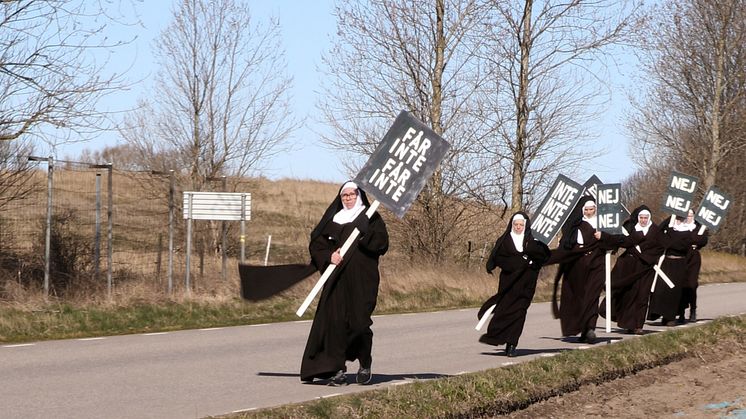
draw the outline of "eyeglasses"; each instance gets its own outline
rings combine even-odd
[[[353,198],[357,196],[357,193],[353,192],[354,193],[345,193],[340,196],[343,198]]]

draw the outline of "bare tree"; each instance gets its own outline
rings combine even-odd
[[[742,0],[729,0],[714,2],[699,0],[688,0],[683,2],[666,3],[657,9],[649,27],[648,36],[640,40],[642,47],[643,78],[648,84],[647,94],[635,104],[635,111],[630,117],[629,125],[635,138],[635,145],[649,160],[664,161],[672,167],[700,178],[700,197],[710,186],[717,185],[732,196],[733,204],[717,237],[711,244],[732,251],[741,251],[746,239],[746,211],[743,192],[745,188],[743,161],[746,156],[746,20],[746,3]]]
[[[589,124],[603,109],[608,98],[603,90],[606,85],[608,66],[612,64],[614,47],[622,44],[636,31],[640,8],[637,1],[542,1],[526,0],[518,2],[494,0],[492,4],[491,24],[488,28],[490,43],[483,58],[493,69],[494,81],[485,88],[487,109],[484,113],[484,123],[494,128],[495,140],[488,149],[500,163],[495,178],[508,179],[512,212],[530,206],[538,188],[544,187],[562,170],[569,172],[582,160],[598,154],[598,148],[593,146],[594,135]]]
[[[484,11],[479,1],[440,0],[429,2],[410,0],[377,0],[360,2],[340,2],[337,7],[337,39],[333,49],[323,58],[331,82],[324,86],[325,95],[321,105],[324,122],[333,128],[333,133],[325,137],[326,144],[341,154],[350,172],[354,174],[372,152],[400,110],[410,111],[451,144],[451,150],[418,198],[418,202],[404,219],[408,234],[397,241],[407,249],[440,260],[460,241],[464,225],[477,216],[465,210],[465,206],[454,205],[453,199],[472,196],[472,179],[476,178],[484,161],[470,158],[479,155],[479,144],[486,134],[471,111],[476,106],[478,89],[486,75],[475,58],[482,39],[477,34]]]
[[[22,199],[30,194],[37,185],[34,184],[32,172],[33,168],[29,163],[27,157],[33,153],[33,146],[27,141],[21,139],[14,141],[6,141],[0,142],[0,211],[9,203],[15,200]]]
[[[255,21],[245,3],[235,0],[181,0],[175,6],[174,19],[156,42],[155,51],[160,69],[157,75],[153,94],[144,99],[141,107],[125,124],[121,134],[155,170],[175,169],[188,180],[191,189],[200,191],[209,178],[223,175],[243,176],[261,168],[262,161],[281,151],[282,143],[299,124],[290,117],[288,96],[291,80],[283,75],[285,64],[279,41],[279,23],[274,19],[265,24]],[[174,158],[166,162],[159,157],[168,156]]]
[[[701,0],[688,0],[681,2],[667,3],[654,14],[659,17],[651,22],[649,36],[641,41],[646,48],[642,57],[650,88],[645,100],[638,103],[630,124],[638,145],[652,158],[670,158],[677,165],[701,177],[703,190],[715,184],[719,177],[719,170],[731,153],[741,153],[745,150],[743,114],[746,101],[746,2],[739,0],[713,2]]]
[[[122,10],[129,3],[116,1],[108,3],[82,0],[18,0],[0,2],[0,142],[29,136],[49,142],[84,140],[109,126],[106,113],[98,109],[99,99],[123,86],[121,75],[106,73],[107,55],[127,41],[112,41],[105,32],[106,24],[121,24]]]

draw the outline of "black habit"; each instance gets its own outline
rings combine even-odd
[[[580,333],[582,338],[589,330],[594,330],[597,322],[599,299],[605,283],[605,266],[604,259],[605,251],[618,247],[618,237],[601,232],[601,239],[597,240],[594,235],[596,229],[583,219],[582,212],[583,205],[590,200],[596,202],[592,197],[583,196],[563,227],[559,248],[553,249],[548,264],[560,263],[554,282],[553,310],[554,316],[559,317],[563,336],[572,336]],[[557,307],[557,289],[561,282],[561,291],[559,307]],[[583,243],[578,244],[578,232],[582,235]]]
[[[492,305],[496,305],[486,333],[479,338],[480,342],[492,345],[510,344],[517,345],[519,338],[522,333],[527,311],[533,297],[540,268],[549,259],[550,251],[545,244],[533,238],[528,217],[524,212],[517,212],[524,217],[526,221],[523,239],[523,251],[518,251],[511,237],[512,224],[513,216],[509,222],[505,233],[498,238],[485,267],[490,275],[495,268],[500,267],[498,291],[482,305],[477,315],[480,319]]]
[[[661,317],[664,324],[673,321],[681,309],[683,290],[688,281],[687,268],[687,255],[697,236],[697,232],[688,230],[680,231],[669,225],[670,219],[666,218],[659,226],[661,233],[661,243],[666,250],[661,269],[673,283],[675,287],[671,288],[659,277],[655,282],[655,287],[651,295],[648,316],[648,320],[655,320]]]
[[[369,221],[363,211],[353,222],[341,225],[333,222],[333,216],[343,207],[339,193],[312,233],[309,249],[313,264],[322,273],[331,262],[331,254],[341,247],[356,226],[361,232],[361,236],[344,256],[343,263],[336,268],[323,287],[302,360],[300,376],[302,381],[310,381],[316,378],[322,379],[332,377],[338,370],[345,370],[345,360],[359,360],[361,367],[370,368],[372,362],[371,353],[373,332],[370,327],[373,323],[371,316],[376,304],[380,277],[378,269],[379,257],[387,252],[388,246],[388,234],[384,221],[376,211]],[[358,189],[364,205],[369,206],[367,198],[362,190]]]
[[[650,294],[650,290],[654,275],[653,267],[663,251],[659,238],[660,230],[650,219],[647,234],[635,230],[639,214],[643,210],[650,212],[648,206],[642,205],[634,210],[623,226],[629,235],[622,238],[620,245],[625,250],[617,259],[611,274],[611,320],[617,322],[618,327],[632,331],[641,330],[645,322]],[[605,316],[605,298],[599,306],[599,314]]]
[[[369,220],[363,210],[353,222],[339,225],[333,221],[334,216],[343,206],[339,192],[310,235],[309,252],[312,260],[308,265],[294,264],[264,267],[239,264],[242,297],[251,301],[258,301],[275,295],[316,272],[323,272],[331,262],[331,254],[342,246],[356,226],[361,233],[357,241],[352,245],[344,256],[341,265],[336,267],[322,289],[302,360],[300,376],[303,382],[332,377],[337,371],[346,370],[344,361],[358,359],[363,367],[371,367],[372,329],[372,313],[376,305],[379,282],[378,260],[388,250],[388,234],[384,221],[376,211]],[[369,203],[363,190],[357,189],[367,210]]]

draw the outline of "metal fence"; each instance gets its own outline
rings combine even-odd
[[[140,172],[118,170],[110,164],[91,164],[30,156],[23,172],[0,171],[0,177],[23,178],[23,188],[0,188],[0,282],[16,281],[25,286],[39,285],[47,295],[62,295],[83,289],[87,292],[106,292],[110,299],[115,287],[134,282],[146,284],[154,290],[169,294],[180,290],[189,291],[180,280],[185,274],[184,225],[180,210],[181,196],[172,173]],[[211,278],[226,281],[224,246],[219,246],[216,257],[205,257],[216,250],[203,243],[194,249],[199,265],[197,279]],[[203,227],[205,237],[211,235],[206,230],[222,228],[214,223]],[[237,281],[236,274],[231,271],[230,280]]]

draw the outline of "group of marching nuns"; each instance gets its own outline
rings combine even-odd
[[[629,333],[641,333],[646,319],[654,320],[661,317],[663,325],[676,325],[675,316],[683,321],[685,308],[690,307],[690,321],[696,321],[696,297],[697,277],[701,260],[697,250],[706,244],[707,235],[698,235],[693,219],[678,219],[655,226],[649,208],[643,205],[635,209],[625,224],[627,235],[611,235],[597,231],[596,206],[593,198],[584,196],[565,223],[559,248],[552,250],[532,236],[529,216],[523,212],[513,214],[504,233],[497,240],[486,263],[487,273],[499,268],[498,292],[484,303],[478,314],[480,318],[491,309],[493,314],[486,332],[479,341],[494,346],[505,344],[506,356],[517,356],[516,349],[535,290],[540,269],[546,265],[559,264],[553,301],[555,316],[560,318],[563,337],[580,334],[580,342],[594,343],[596,338],[594,330],[599,314],[599,297],[604,286],[605,270],[604,253],[623,248],[612,271],[612,320]],[[264,267],[241,265],[242,294],[244,298],[257,300],[273,295],[317,271],[323,272],[332,264],[336,266],[323,286],[301,363],[300,380],[307,383],[319,381],[335,386],[347,384],[346,361],[358,361],[360,365],[354,380],[359,384],[368,384],[372,378],[372,314],[376,305],[380,278],[378,268],[379,258],[389,249],[388,233],[382,217],[375,211],[370,217],[364,212],[370,205],[364,191],[353,182],[345,182],[311,234],[309,248],[311,263],[302,265],[283,265]],[[673,288],[659,283],[651,294],[652,283],[656,281],[654,267],[657,263],[674,283]],[[339,250],[356,229],[360,234],[346,253]],[[556,291],[561,281],[561,301],[557,308]]]
[[[479,341],[494,346],[505,344],[505,354],[510,357],[517,356],[516,347],[524,325],[527,311],[533,297],[540,267],[558,263],[552,302],[553,314],[560,319],[562,333],[564,337],[579,335],[578,342],[594,344],[596,340],[595,327],[599,315],[605,314],[605,301],[598,302],[605,283],[605,252],[620,252],[611,273],[611,320],[627,333],[642,334],[645,321],[661,319],[663,327],[686,323],[685,312],[689,308],[689,321],[696,321],[696,293],[701,262],[700,250],[707,242],[707,235],[695,220],[691,209],[688,217],[667,218],[658,225],[653,223],[651,210],[645,205],[637,206],[623,225],[623,235],[608,234],[597,230],[596,205],[594,198],[586,196],[581,199],[563,227],[559,248],[551,250],[543,243],[532,237],[529,217],[523,212],[513,214],[504,234],[498,238],[486,264],[487,273],[500,268],[498,292],[485,302],[477,314],[480,319],[489,307],[496,306],[486,332]],[[559,307],[557,303],[558,287],[560,291]]]

